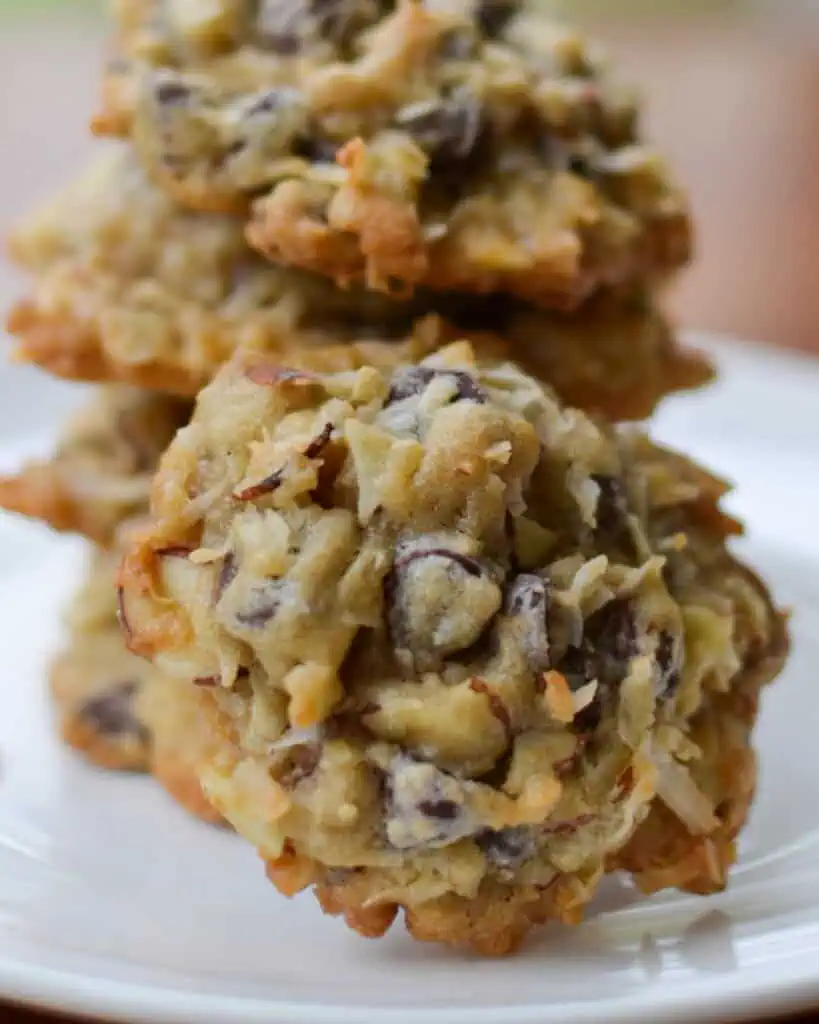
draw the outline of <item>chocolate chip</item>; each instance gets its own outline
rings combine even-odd
[[[585,624],[583,641],[579,647],[570,648],[559,667],[568,680],[572,690],[578,689],[591,680],[596,680],[603,686],[617,685],[626,676],[630,660],[636,655],[636,626],[628,601],[618,600],[610,603],[590,617]]]
[[[596,510],[596,536],[605,543],[614,547],[633,551],[633,543],[628,496],[621,480],[613,476],[599,474],[591,477],[600,490]]]
[[[294,145],[294,155],[302,158],[313,163],[335,163],[336,157],[339,147],[338,143],[331,140],[312,136],[297,140]]]
[[[251,590],[246,606],[235,614],[236,621],[241,625],[252,628],[262,628],[275,616],[281,604],[285,585],[283,580],[268,580]]]
[[[658,636],[655,657],[659,669],[658,694],[662,697],[669,697],[673,695],[679,685],[681,675],[679,664],[679,647],[671,633],[663,629]]]
[[[385,607],[391,640],[400,661],[412,671],[435,670],[446,659],[468,650],[481,638],[502,602],[495,571],[488,563],[447,548],[418,540],[402,555],[400,546],[395,564],[384,582]]]
[[[322,746],[318,742],[294,746],[288,751],[284,767],[276,773],[277,781],[286,788],[293,789],[300,783],[314,774],[321,760]]]
[[[236,555],[233,551],[228,551],[224,556],[214,591],[214,603],[218,602],[226,589],[233,581],[238,573],[238,567]]]
[[[485,391],[470,374],[464,371],[439,369],[426,366],[406,366],[394,371],[386,403],[387,406],[422,394],[433,379],[445,376],[454,382],[456,389],[454,401],[463,400],[473,401],[479,404],[485,404],[488,397]]]
[[[131,681],[118,684],[87,700],[79,709],[79,716],[84,723],[102,736],[113,738],[131,738],[147,745],[150,739],[148,731],[135,715],[133,709],[134,699],[138,690],[138,683]]]
[[[514,871],[535,854],[535,845],[532,829],[524,825],[500,830],[484,829],[475,835],[474,840],[489,862],[501,871]]]
[[[422,394],[430,382],[436,375],[436,371],[429,367],[415,366],[399,368],[394,374],[391,381],[390,388],[385,405],[391,405],[411,397]]]
[[[545,577],[535,574],[521,574],[514,578],[508,588],[506,598],[506,608],[508,616],[515,620],[519,642],[530,668],[537,673],[542,673],[551,667],[550,646],[548,631],[548,617],[550,602],[550,594],[548,581]]]
[[[402,108],[396,115],[396,125],[408,133],[427,154],[434,169],[461,163],[471,156],[476,149],[483,127],[483,111],[479,99],[461,89],[447,99],[423,101]]]
[[[592,180],[595,176],[595,172],[588,157],[578,153],[573,153],[568,156],[567,163],[567,169],[571,173],[586,180]]]
[[[328,41],[340,47],[347,47],[352,44],[357,33],[368,25],[373,23],[389,4],[372,0],[261,0],[257,17],[257,39],[261,45],[283,56],[296,55],[311,39]]]
[[[275,113],[281,110],[288,108],[301,101],[300,93],[295,89],[281,87],[283,88],[272,89],[255,98],[251,104],[244,112],[246,116],[252,118]]]
[[[394,571],[403,570],[413,562],[430,558],[439,558],[449,560],[457,564],[467,574],[474,577],[480,577],[483,573],[480,561],[470,556],[463,555],[457,552],[442,548],[431,548],[415,550],[399,559],[395,564]]]
[[[156,99],[158,103],[164,106],[178,106],[186,103],[192,94],[191,88],[183,82],[171,79],[164,79],[155,86],[154,93]]]
[[[496,38],[501,35],[508,24],[517,13],[521,6],[520,0],[477,0],[476,18],[482,33],[488,38]]]
[[[391,763],[390,769],[380,785],[384,806],[385,836],[388,844],[399,849],[407,849],[446,846],[475,831],[475,823],[464,802],[464,783],[434,766],[405,754],[398,754]]]
[[[459,813],[459,807],[454,801],[445,799],[437,799],[435,800],[421,800],[418,805],[418,809],[424,816],[438,820],[444,820],[448,821],[455,820]]]
[[[607,660],[609,670],[601,673],[602,677],[613,676],[619,679],[625,675],[629,661],[638,653],[637,640],[637,623],[632,605],[627,599],[618,599],[610,602],[592,616],[588,622],[586,629],[598,651],[598,656]]]
[[[595,700],[575,717],[574,726],[581,731],[593,730],[599,723],[602,706],[627,675],[630,662],[638,653],[636,620],[631,603],[624,599],[615,599],[589,617],[584,626],[584,635],[580,646],[570,648],[557,666],[574,692],[594,679],[599,684]]]

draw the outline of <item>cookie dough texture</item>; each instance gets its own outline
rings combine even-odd
[[[677,888],[703,895],[720,891],[727,885],[729,873],[737,858],[737,840],[750,812],[757,785],[757,758],[753,744],[753,732],[759,711],[761,687],[779,674],[787,654],[788,641],[783,618],[766,628],[766,598],[763,586],[747,577],[759,597],[758,612],[762,614],[757,627],[762,642],[744,658],[743,666],[727,692],[708,693],[691,723],[688,735],[698,754],[688,763],[695,785],[708,797],[715,812],[709,829],[690,830],[663,800],[655,800],[650,813],[625,848],[612,859],[610,869],[630,871],[642,892],[652,893],[665,888]]]
[[[254,348],[287,365],[323,372],[347,370],[370,364],[387,368],[418,359],[468,331],[481,357],[515,359],[529,372],[550,383],[567,402],[614,419],[643,418],[666,393],[701,385],[711,378],[712,368],[703,356],[682,347],[652,300],[642,291],[604,292],[572,315],[545,313],[500,297],[470,299],[424,293],[403,303],[360,289],[340,290],[318,277],[269,265],[246,247],[240,221],[231,216],[185,213],[147,180],[124,147],[101,155],[63,194],[25,220],[10,240],[12,256],[36,278],[31,295],[13,310],[8,327],[19,340],[19,357],[69,379],[115,381],[193,396],[238,348]]]
[[[515,17],[515,4],[355,0],[327,7],[308,3],[157,2],[120,3],[118,52],[108,71],[97,131],[130,135],[149,174],[180,203],[197,209],[234,211],[246,217],[249,243],[275,262],[309,269],[345,285],[356,281],[386,292],[410,292],[418,286],[477,294],[508,292],[549,309],[573,309],[603,285],[661,280],[689,260],[691,243],[686,201],[656,153],[642,141],[635,102],[610,76],[595,50],[574,34]]]
[[[101,547],[111,545],[121,524],[147,511],[150,484],[161,454],[179,428],[189,419],[191,406],[189,402],[160,394],[145,393],[125,386],[110,386],[100,389],[66,426],[55,453],[49,460],[29,462],[14,476],[0,477],[0,508],[46,522],[56,530],[83,534]]]
[[[425,361],[385,373],[373,368],[326,375],[289,371],[259,359],[236,360],[201,394],[191,425],[180,432],[163,459],[152,494],[152,522],[124,560],[119,579],[124,622],[131,650],[152,658],[159,671],[193,683],[212,735],[199,769],[208,798],[267,861],[270,880],[287,895],[312,885],[323,907],[366,936],[384,933],[401,907],[413,936],[501,954],[515,948],[531,925],[550,918],[576,921],[610,860],[627,844],[659,798],[692,834],[705,835],[719,826],[714,805],[690,768],[701,754],[688,726],[712,694],[729,694],[737,679],[764,661],[781,640],[780,620],[763,589],[725,550],[725,538],[739,527],[717,507],[726,485],[642,437],[600,427],[511,365],[478,366],[469,345],[459,342]]]
[[[115,770],[151,772],[158,782],[190,813],[210,823],[221,819],[204,796],[195,768],[205,736],[196,709],[195,693],[174,679],[163,678],[149,663],[127,651],[118,625],[115,580],[119,554],[110,552],[95,555],[83,585],[68,606],[65,618],[69,637],[64,649],[52,664],[50,679],[51,696],[62,739],[93,764]]]
[[[151,756],[151,731],[138,706],[139,695],[153,671],[150,665],[127,651],[117,626],[117,608],[114,584],[118,555],[101,553],[95,557],[82,586],[70,603],[65,616],[68,638],[64,651],[54,661],[51,671],[51,694],[63,739],[93,763],[107,768],[144,771],[149,769]]]

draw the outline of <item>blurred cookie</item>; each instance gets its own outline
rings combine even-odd
[[[98,160],[66,193],[25,221],[12,238],[12,255],[36,276],[32,296],[13,311],[8,327],[19,339],[19,356],[67,378],[124,382],[192,396],[239,347],[252,348],[287,366],[330,372],[371,364],[386,368],[421,357],[459,336],[469,336],[480,358],[511,358],[552,386],[569,403],[614,419],[643,418],[667,393],[704,384],[713,374],[706,357],[679,346],[667,321],[642,292],[604,292],[572,315],[543,312],[497,296],[473,300],[426,293],[405,304],[358,288],[343,292],[317,276],[276,268],[253,255],[244,242],[240,222],[228,216],[183,213],[146,179],[125,150]]]
[[[250,244],[277,263],[311,270],[346,286],[355,281],[392,294],[418,288],[479,294],[509,293],[546,308],[573,309],[604,285],[660,282],[688,261],[692,245],[686,199],[657,155],[642,141],[634,98],[615,84],[595,48],[579,36],[533,18],[517,19],[515,3],[352,0],[329,10],[306,4],[213,2],[203,6],[180,0],[120,3],[117,54],[109,67],[98,131],[130,134],[148,173],[180,203],[198,209],[236,211],[247,218]]]
[[[188,420],[191,406],[189,402],[159,394],[144,393],[124,386],[101,388],[91,402],[68,423],[52,459],[27,463],[16,475],[0,477],[0,508],[44,521],[57,530],[80,533],[102,546],[111,544],[121,523],[143,513],[147,508],[150,483],[160,456],[178,428]]]

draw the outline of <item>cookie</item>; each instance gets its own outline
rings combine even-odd
[[[212,824],[223,824],[223,819],[204,795],[197,773],[201,747],[208,735],[202,718],[199,714],[195,690],[189,684],[152,671],[138,694],[136,707],[141,718],[146,722],[151,734],[150,772],[158,783],[188,812],[199,819]]]
[[[617,419],[644,418],[666,393],[706,383],[713,371],[705,357],[680,347],[660,311],[644,293],[603,293],[571,316],[543,313],[519,303],[496,298],[465,301],[449,296],[422,295],[404,304],[362,290],[340,291],[317,276],[274,268],[249,252],[235,217],[183,213],[144,178],[125,149],[99,159],[65,194],[29,218],[13,236],[10,249],[18,262],[36,275],[34,294],[14,310],[8,327],[19,339],[19,356],[70,379],[118,381],[192,396],[238,347],[252,347],[287,365],[327,372],[374,364],[386,367],[421,357],[467,331],[482,357],[513,358],[552,386],[571,404]]]
[[[206,822],[219,823],[222,818],[205,798],[194,767],[205,734],[190,693],[191,687],[160,675],[147,661],[127,652],[117,618],[117,597],[114,583],[119,554],[112,552],[97,552],[82,587],[72,601],[65,616],[70,638],[65,648],[52,664],[50,679],[52,701],[62,739],[93,764],[107,769],[150,772],[175,800],[190,813]]]
[[[249,243],[274,262],[313,271],[346,286],[355,281],[394,295],[424,288],[477,294],[508,293],[550,309],[574,309],[603,285],[662,281],[690,260],[691,234],[686,200],[657,154],[642,141],[634,100],[613,82],[593,47],[575,35],[515,15],[515,4],[350,0],[329,10],[308,2],[251,4],[220,0],[205,7],[178,0],[122,6],[118,52],[106,81],[104,111],[96,121],[98,131],[126,130],[149,173],[178,203],[202,210],[234,211],[246,218]]]
[[[706,796],[715,812],[708,828],[702,827],[681,789],[676,796],[668,792],[668,803],[658,798],[646,818],[624,849],[612,859],[611,869],[630,871],[641,891],[649,894],[668,887],[704,895],[724,890],[737,855],[737,839],[748,818],[756,791],[758,771],[753,742],[753,732],[759,709],[761,687],[779,674],[787,653],[788,641],[784,620],[779,619],[779,628],[771,633],[767,644],[745,654],[743,667],[727,692],[707,692],[701,708],[690,724],[688,739],[693,744],[687,767],[697,789]],[[759,594],[758,613],[765,616],[768,599],[763,584],[748,578]],[[669,785],[679,781],[669,777]]]
[[[323,907],[366,936],[384,933],[401,907],[412,935],[497,954],[513,950],[531,925],[549,918],[576,921],[612,856],[628,842],[658,795],[674,800],[680,777],[708,828],[715,812],[685,767],[688,724],[710,692],[729,691],[737,672],[773,644],[779,616],[726,551],[725,539],[740,527],[718,509],[726,484],[642,438],[596,424],[510,364],[479,366],[463,341],[418,364],[329,375],[286,370],[257,358],[233,361],[200,396],[191,424],[179,433],[163,459],[153,494],[151,521],[120,569],[123,620],[130,647],[182,681],[193,681],[212,734],[198,769],[208,798],[267,861],[270,880],[287,895],[312,884]]]
[[[51,694],[62,739],[92,763],[110,769],[147,771],[151,760],[151,729],[138,709],[138,694],[153,671],[149,664],[127,651],[117,624],[115,578],[117,555],[100,553],[96,557],[82,587],[72,601],[66,615],[69,639],[64,651],[53,661],[50,677]]]
[[[124,386],[110,386],[99,390],[91,402],[68,423],[51,460],[27,463],[15,476],[0,477],[0,508],[44,521],[56,530],[80,533],[102,546],[111,545],[122,522],[144,513],[147,508],[150,483],[160,456],[178,428],[186,422],[190,414],[190,403],[157,393],[146,393]]]

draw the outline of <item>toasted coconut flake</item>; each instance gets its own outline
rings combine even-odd
[[[551,670],[543,674],[545,685],[544,699],[547,709],[552,717],[557,721],[564,724],[571,722],[574,718],[576,711],[574,698],[565,676],[555,670]]]
[[[668,760],[659,766],[659,773],[657,785],[657,794],[674,814],[682,821],[693,835],[708,835],[719,828],[720,822],[714,813],[713,805],[706,795],[696,786],[687,768],[675,760]]]
[[[259,363],[246,369],[245,374],[253,383],[262,386],[277,386],[283,384],[291,384],[295,386],[306,386],[315,384],[317,380],[315,375],[306,371],[299,371],[268,363]]]
[[[580,688],[572,694],[575,715],[591,705],[596,697],[598,686],[597,680],[592,680]]]
[[[268,860],[266,864],[266,875],[280,893],[288,897],[292,897],[307,888],[314,880],[315,872],[313,862],[308,858],[297,854],[290,843],[286,843],[285,848],[281,856],[273,860]]]
[[[549,816],[556,806],[563,792],[563,787],[559,780],[553,775],[538,774],[526,780],[523,791],[517,803],[518,816],[516,821],[511,824],[540,824]]]

